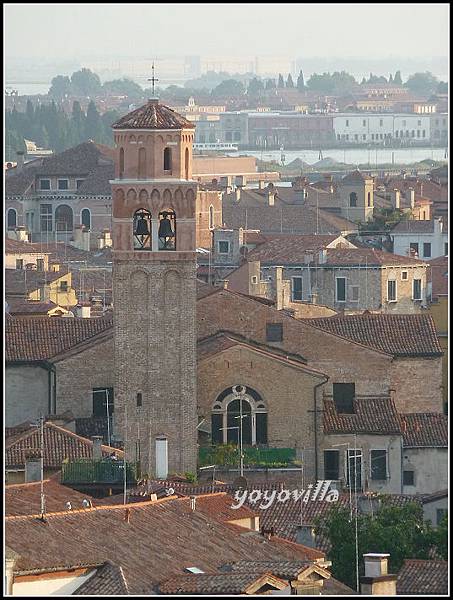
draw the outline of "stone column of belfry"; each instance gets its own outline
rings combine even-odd
[[[192,151],[194,125],[155,99],[113,123],[116,158],[115,163],[115,179],[111,181],[113,206],[113,268],[115,379],[115,435],[124,441],[127,461],[140,460],[142,474],[159,475],[156,463],[156,443],[166,440],[168,455],[168,473],[196,472],[197,461],[196,346],[196,240],[195,207],[197,184],[192,178]],[[162,456],[159,449],[160,476],[162,476]],[[170,237],[158,237],[165,232]]]

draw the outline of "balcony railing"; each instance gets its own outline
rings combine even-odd
[[[296,458],[296,452],[295,448],[248,447],[247,447],[244,447],[243,451],[244,455],[244,467],[251,467],[282,468],[294,465]],[[237,467],[239,462],[239,449],[237,445],[231,444],[208,447],[199,447],[199,465],[200,467],[214,464],[218,466]]]
[[[62,467],[61,482],[64,484],[120,484],[124,481],[124,461],[120,460],[115,461],[110,459],[103,460],[83,459],[63,463]],[[128,463],[126,465],[126,485],[135,485],[139,475],[139,467],[138,463]]]

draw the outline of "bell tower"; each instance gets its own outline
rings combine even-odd
[[[113,125],[116,152],[115,179],[111,181],[113,209],[113,273],[115,372],[115,435],[124,441],[127,461],[139,461],[142,473],[162,478],[172,473],[195,472],[197,463],[196,350],[196,241],[195,207],[197,184],[192,178],[192,151],[194,125],[153,98],[145,105],[124,116]]]

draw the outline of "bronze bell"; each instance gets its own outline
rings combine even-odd
[[[150,233],[147,220],[142,216],[140,216],[137,221],[136,226],[135,235],[140,236],[146,236],[150,235]]]
[[[163,219],[160,221],[158,235],[161,238],[170,238],[175,236],[175,235],[172,229],[170,220],[168,218],[167,213],[163,213]]]

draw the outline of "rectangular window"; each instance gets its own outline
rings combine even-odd
[[[346,127],[349,127],[349,120],[346,120]]]
[[[362,137],[363,140],[366,140],[366,134],[363,134]]]
[[[292,301],[302,301],[303,297],[303,282],[302,277],[292,277]]]
[[[413,282],[413,299],[416,300],[422,300],[422,283],[421,279],[414,279]]]
[[[352,486],[352,489],[359,491],[361,490],[362,477],[361,478],[362,466],[362,449],[353,449],[347,451],[347,455],[349,460],[347,461],[349,469],[347,469],[346,478],[348,486]]]
[[[428,258],[431,257],[431,243],[423,243],[423,254],[424,258]]]
[[[82,179],[77,179],[76,182],[76,189],[79,190],[84,182],[84,180]]]
[[[422,137],[425,138],[426,136],[426,131],[424,130],[422,130]]]
[[[366,120],[363,120],[362,123],[362,124],[365,128],[366,124]]]
[[[421,126],[421,120],[418,120],[417,122],[418,126]]]
[[[255,276],[252,276],[251,279],[251,283],[253,284],[257,284],[258,282],[258,278],[255,274]]]
[[[218,250],[219,254],[228,254],[229,252],[229,241],[219,241],[218,244]]]
[[[380,119],[380,126],[383,126],[383,119]]]
[[[333,399],[337,413],[342,414],[354,414],[355,412],[354,406],[355,390],[355,383],[333,383]]]
[[[40,228],[41,232],[47,232],[52,231],[52,204],[40,204]]]
[[[415,475],[414,471],[410,470],[412,471],[403,471],[403,485],[408,486],[414,486],[415,484]]]
[[[324,480],[339,480],[339,454],[340,454],[339,450],[324,450]]]
[[[112,416],[114,411],[114,407],[113,388],[94,388],[92,392],[93,404],[93,417],[107,417],[107,406],[109,416]]]
[[[283,323],[266,323],[266,341],[271,342],[283,342]]]
[[[337,277],[336,280],[336,301],[339,302],[345,302],[346,300],[346,278],[344,277]]]
[[[418,258],[419,250],[419,244],[417,243],[410,243],[410,247],[411,255],[416,255]]]
[[[359,286],[351,286],[351,301],[354,302],[358,302],[359,300]]]
[[[370,450],[370,462],[371,480],[387,480],[387,450]]]
[[[388,280],[387,285],[387,300],[390,302],[396,302],[397,300],[397,291],[396,280]]]
[[[44,271],[44,259],[37,259],[37,271]]]
[[[402,271],[401,274],[401,280],[408,280],[408,271]]]
[[[60,291],[65,292],[69,291],[68,290],[68,282],[66,281],[61,281],[60,284]]]
[[[23,259],[16,259],[16,269],[18,270],[22,270],[23,268],[23,263],[24,263]]]
[[[69,188],[69,180],[67,179],[59,179],[58,182],[58,190],[68,190]]]
[[[41,179],[40,182],[40,190],[50,190],[51,188],[51,184],[50,179]]]

